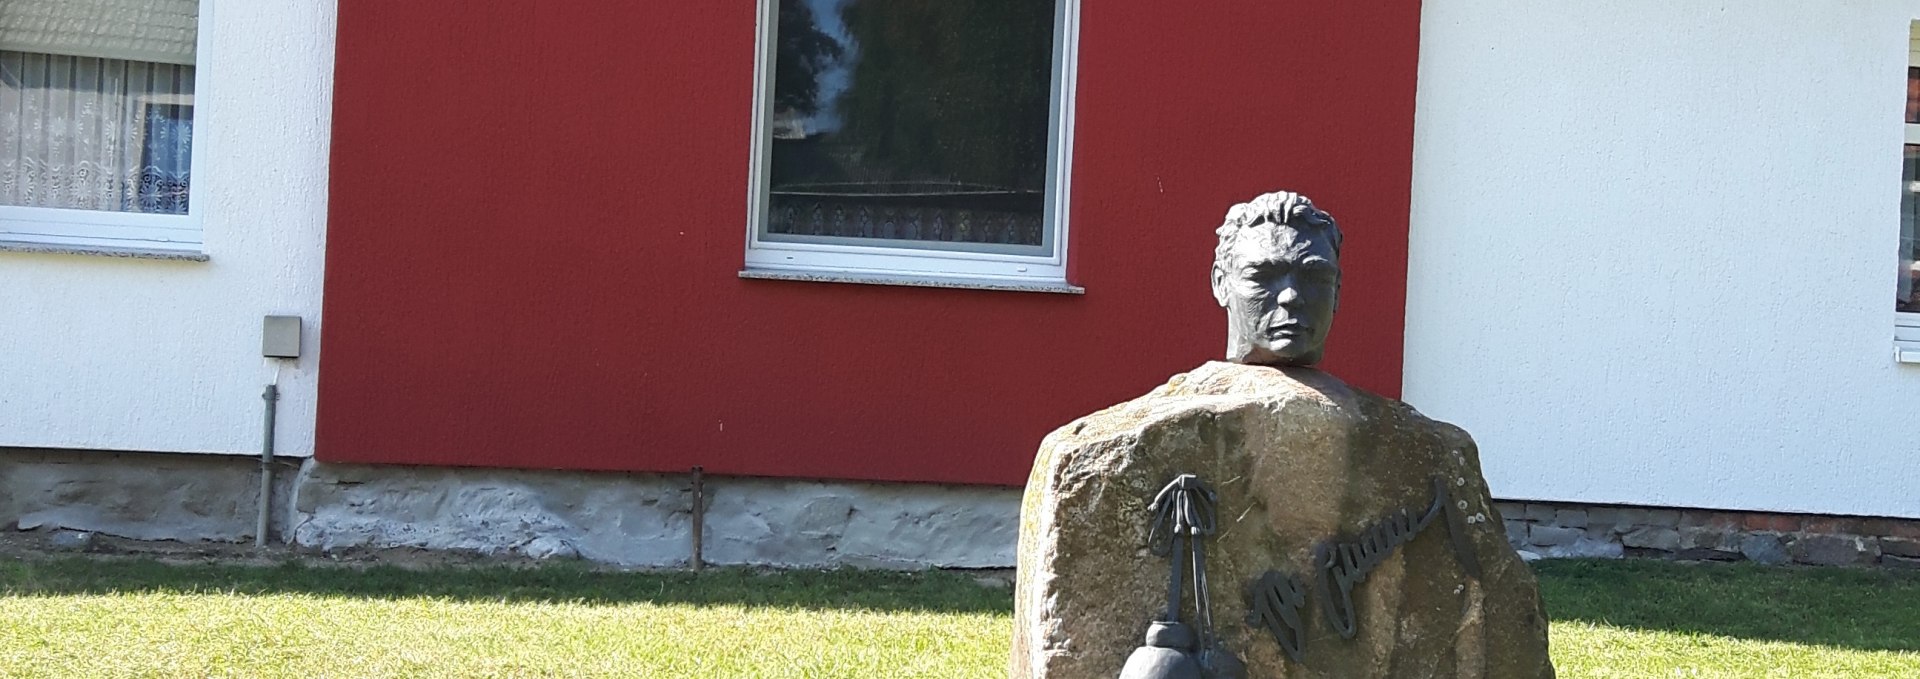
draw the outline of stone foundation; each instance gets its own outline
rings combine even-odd
[[[1765,564],[1845,565],[1920,568],[1920,520],[1754,512],[1738,512],[1558,503],[1505,501],[1495,503],[1504,520],[1509,542],[1525,556],[1618,558],[1623,556],[1716,561],[1750,561]]]
[[[361,549],[416,548],[544,558],[573,557],[630,567],[679,567],[690,560],[691,497],[689,476],[674,475],[318,464],[309,460],[282,458],[276,461],[270,541],[320,553]],[[704,559],[710,564],[806,567],[1009,568],[1015,564],[1020,488],[836,482],[708,476]],[[89,533],[146,541],[251,542],[257,513],[259,463],[256,457],[0,448],[0,528]],[[1497,501],[1511,544],[1525,555],[1544,557],[1637,557],[1920,568],[1920,520]]]
[[[411,548],[544,558],[578,558],[628,567],[678,567],[690,563],[692,498],[689,475],[675,475],[326,464],[285,458],[276,464],[271,541],[322,553],[370,549]],[[927,568],[1005,568],[1014,564],[1020,490],[1015,488],[838,482],[707,476],[703,558],[707,564],[800,567]],[[93,533],[142,540],[244,542],[253,540],[258,505],[259,459],[243,456],[0,449],[0,526],[29,530]]]
[[[319,550],[402,547],[520,555],[537,558],[574,557],[623,566],[674,567],[689,564],[692,497],[689,475],[672,475],[316,464],[308,463],[299,479],[293,544]],[[803,567],[926,568],[1002,568],[1014,563],[1020,490],[1011,488],[834,482],[707,476],[703,559],[707,564]]]
[[[129,539],[216,542],[251,541],[256,531],[260,466],[258,457],[0,448],[0,527],[28,530],[96,532]],[[287,535],[291,513],[287,501],[300,460],[281,457],[274,466],[274,498],[280,498],[271,509],[270,530],[277,535]]]

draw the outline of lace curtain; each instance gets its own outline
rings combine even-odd
[[[189,205],[194,85],[193,45],[197,35],[197,3],[193,0],[0,0],[0,205],[185,215]]]

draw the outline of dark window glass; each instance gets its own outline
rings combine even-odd
[[[1050,243],[1045,222],[1055,0],[780,0],[774,58],[768,213],[764,237],[770,240],[892,239],[923,247],[979,249],[975,244],[1038,246]]]
[[[1899,248],[1899,274],[1896,301],[1896,310],[1902,312],[1920,312],[1920,269],[1916,269],[1916,260],[1920,260],[1920,240],[1917,236],[1916,223],[1920,223],[1920,145],[1909,144],[1904,146],[1903,181],[1901,216],[1901,234]]]
[[[1911,124],[1920,124],[1920,67],[1909,67],[1909,74],[1905,122]]]

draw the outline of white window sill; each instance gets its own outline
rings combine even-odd
[[[204,262],[209,260],[209,256],[200,250],[96,245],[56,244],[6,240],[0,238],[0,252],[13,252],[99,256],[123,258]]]
[[[783,270],[749,268],[739,271],[739,278],[750,279],[902,286],[1045,293],[1079,295],[1085,293],[1084,288],[1059,281],[999,279],[955,277],[938,277],[838,272]]]

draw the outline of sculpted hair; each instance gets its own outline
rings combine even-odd
[[[1329,214],[1313,206],[1309,199],[1294,192],[1278,191],[1258,196],[1248,202],[1234,205],[1228,212],[1225,221],[1216,231],[1218,242],[1215,255],[1215,262],[1226,261],[1228,254],[1244,230],[1260,227],[1288,226],[1298,231],[1305,237],[1316,240],[1324,239],[1338,256],[1343,237],[1337,225]]]

